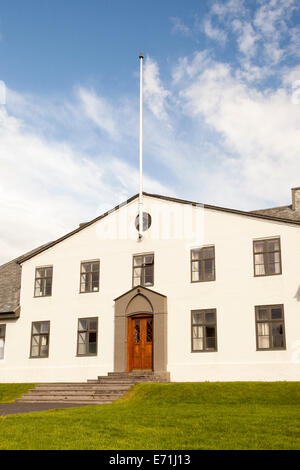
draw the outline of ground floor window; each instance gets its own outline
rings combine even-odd
[[[211,352],[217,350],[217,336],[216,313],[216,309],[207,309],[203,310],[193,310],[191,313],[192,339],[191,337],[192,345],[192,352]]]
[[[272,350],[285,349],[285,337],[284,316],[283,305],[271,305],[267,306],[255,306],[256,325],[257,347],[258,350]]]
[[[31,339],[31,345],[30,358],[43,358],[48,357],[49,353],[49,343],[50,325],[50,321],[45,321],[41,322],[32,322]]]
[[[78,324],[77,347],[77,356],[83,356],[81,355],[88,356],[97,355],[97,350],[98,328],[98,318],[83,318],[78,320]]]
[[[6,325],[5,324],[1,324],[0,327],[0,359],[4,359],[4,353],[5,343],[5,339]]]

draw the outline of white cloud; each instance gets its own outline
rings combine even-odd
[[[185,24],[181,18],[177,17],[171,17],[170,20],[173,24],[172,31],[170,31],[174,34],[180,34],[184,36],[188,36],[191,35],[192,32],[190,28]]]
[[[87,117],[91,119],[99,128],[109,134],[111,138],[115,139],[119,138],[119,132],[115,122],[114,116],[114,111],[112,107],[107,100],[102,97],[96,95],[93,90],[87,90],[79,86],[78,95],[81,101],[83,111]]]
[[[256,52],[257,47],[257,41],[259,40],[259,36],[255,32],[251,24],[247,22],[243,23],[238,20],[234,20],[232,24],[233,24],[234,30],[239,33],[237,40],[239,49],[242,53],[249,57],[253,56]]]
[[[212,25],[210,18],[206,18],[204,21],[204,31],[207,36],[211,39],[215,40],[221,43],[222,43],[226,42],[227,38],[227,36],[225,32],[217,27]]]
[[[272,91],[260,92],[248,86],[236,78],[228,65],[220,64],[215,64],[210,68],[205,70],[181,93],[186,103],[186,113],[195,117],[203,118],[208,126],[216,132],[216,136],[221,142],[221,146],[230,157],[222,159],[226,169],[223,174],[222,188],[227,187],[236,177],[235,186],[235,191],[246,194],[249,200],[255,195],[259,197],[275,201],[283,200],[286,189],[293,185],[299,185],[300,163],[299,155],[300,141],[299,129],[300,125],[299,107],[292,104],[291,97],[286,89],[282,88]]]
[[[148,57],[145,64],[144,77],[144,93],[145,101],[156,118],[162,120],[167,120],[166,103],[166,99],[169,95],[169,91],[164,88],[161,82],[159,75],[159,69],[157,64],[155,61]]]

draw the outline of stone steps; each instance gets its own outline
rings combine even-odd
[[[99,376],[97,379],[89,380],[85,383],[78,382],[39,384],[33,389],[16,401],[26,403],[53,403],[88,404],[105,404],[110,403],[120,398],[135,384],[145,382],[168,382],[168,376],[157,374],[151,371],[133,371],[135,372],[124,373],[112,372],[105,376]]]

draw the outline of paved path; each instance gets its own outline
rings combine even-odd
[[[84,406],[89,406],[87,405],[76,404],[54,403],[23,403],[13,402],[15,403],[0,404],[0,416],[11,414],[23,413],[27,413],[47,410],[54,409],[68,408]]]

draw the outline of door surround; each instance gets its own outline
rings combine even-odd
[[[161,294],[141,286],[137,286],[115,299],[115,327],[114,350],[114,372],[127,372],[128,350],[128,318],[138,314],[153,315],[153,372],[167,372],[167,297]]]

